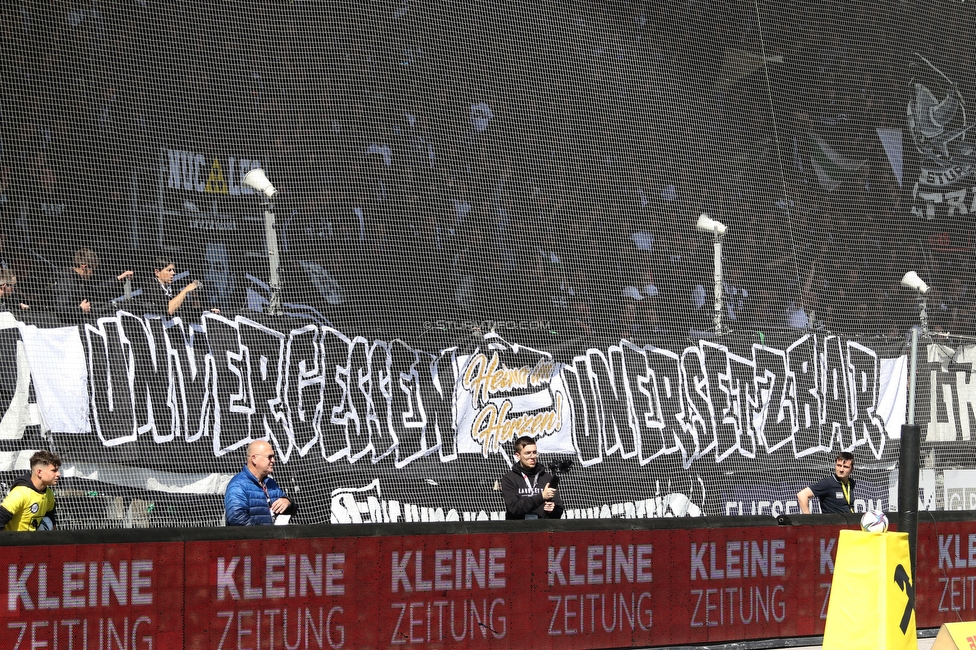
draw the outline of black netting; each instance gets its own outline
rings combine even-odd
[[[927,509],[976,508],[971,336],[976,335],[973,232],[976,192],[968,106],[976,96],[971,57],[974,9],[964,2],[436,2],[431,0],[211,2],[6,1],[0,9],[0,286],[0,470],[9,484],[35,449],[54,449],[67,463],[60,493],[66,526],[216,524],[222,517],[222,491],[254,438],[272,440],[280,482],[302,502],[301,522],[500,517],[502,503],[492,484],[510,466],[513,436],[532,433],[548,460],[573,459],[563,489],[571,517],[795,512],[796,491],[829,471],[837,450],[855,451],[862,492],[858,508],[894,508],[900,426],[907,419],[907,333],[921,323],[917,293],[899,284],[909,270],[929,284],[914,412],[923,434],[922,501]],[[243,182],[259,168],[278,191],[270,199]],[[723,237],[695,229],[702,212],[728,228]],[[720,306],[715,301],[716,244],[720,244]]]

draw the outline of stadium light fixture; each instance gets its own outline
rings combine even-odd
[[[929,293],[930,288],[918,275],[915,271],[908,271],[903,277],[901,281],[901,285],[907,288],[918,291],[922,295]]]
[[[249,187],[267,198],[265,210],[265,229],[267,249],[269,264],[269,284],[271,288],[271,296],[266,312],[273,315],[280,315],[282,311],[280,289],[281,291],[279,272],[279,252],[276,233],[275,215],[273,209],[272,199],[278,192],[261,168],[257,168],[249,171],[241,181],[242,185]]]
[[[727,230],[726,226],[720,222],[711,218],[708,214],[702,213],[699,217],[695,227],[700,231],[714,233],[714,315],[713,319],[716,335],[723,335],[722,318],[723,304],[722,243]]]
[[[928,327],[926,305],[926,295],[930,290],[929,285],[922,280],[915,271],[909,271],[903,277],[901,281],[901,285],[906,288],[916,291],[919,299],[921,332],[922,336],[928,336]],[[918,331],[913,328],[913,359],[917,349],[917,345]],[[913,424],[913,415],[910,410],[909,415],[910,420],[908,424]]]
[[[250,187],[256,191],[263,194],[270,199],[277,193],[277,189],[273,185],[266,175],[262,168],[256,168],[249,171],[244,177],[242,181],[243,185]]]
[[[718,221],[711,218],[705,213],[701,213],[697,222],[696,227],[699,231],[708,232],[712,232],[719,236],[726,234],[727,228],[725,225]]]

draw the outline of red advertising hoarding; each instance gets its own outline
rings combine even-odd
[[[918,617],[920,622],[930,621],[932,626],[947,622],[976,620],[976,522],[941,522],[937,524],[920,525],[920,532],[918,540],[918,562],[917,579],[921,588],[917,592]]]
[[[528,638],[536,647],[591,648],[700,643],[822,634],[839,530],[836,526],[762,527],[465,534],[233,540],[4,548],[6,595],[0,648],[169,649],[266,649],[440,647],[495,648],[524,647]],[[976,618],[976,521],[920,525],[917,611],[918,627],[936,627],[943,621]]]
[[[183,642],[184,570],[183,543],[161,543],[4,547],[2,551],[6,589],[0,630],[1,648],[58,650],[62,649],[97,650],[112,648],[182,648]]]

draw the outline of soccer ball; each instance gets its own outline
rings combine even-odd
[[[888,518],[883,512],[876,510],[872,510],[865,513],[861,518],[860,523],[862,530],[869,532],[876,532],[880,533],[888,530]]]

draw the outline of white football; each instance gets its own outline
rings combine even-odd
[[[887,531],[889,522],[887,517],[883,512],[876,510],[872,510],[865,513],[861,518],[860,523],[862,530],[869,532],[883,532]]]

